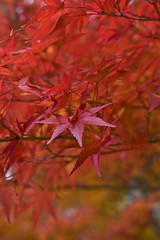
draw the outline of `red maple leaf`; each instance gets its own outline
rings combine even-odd
[[[70,87],[72,80],[70,76],[65,73],[64,72],[62,79],[61,78],[61,83],[53,87],[45,92],[44,93],[44,97],[48,96],[53,95],[59,92],[64,91]]]
[[[100,151],[101,147],[107,147],[107,146],[116,144],[116,142],[112,140],[111,136],[108,132],[110,126],[108,126],[103,135],[101,139],[98,135],[94,135],[94,140],[93,138],[92,143],[86,144],[86,145],[82,151],[81,151],[75,164],[69,176],[70,176],[86,161],[88,157],[92,157],[91,158],[92,163],[96,170],[99,177],[101,177],[100,168],[99,170],[100,156]],[[120,117],[119,117],[112,122],[114,124]]]
[[[27,209],[31,207],[33,208],[33,229],[35,229],[41,214],[43,209],[46,209],[47,212],[56,219],[56,215],[52,205],[51,200],[58,200],[59,198],[57,195],[52,192],[48,190],[48,187],[42,190],[37,186],[33,183],[30,183],[30,187],[25,189],[23,192],[23,197],[28,198],[26,202],[22,208],[22,212],[25,208]]]
[[[86,104],[82,103],[80,106],[73,115],[69,117],[60,115],[56,115],[56,119],[52,117],[45,119],[46,120],[37,121],[37,123],[54,124],[60,124],[60,125],[56,127],[49,141],[48,140],[48,144],[54,139],[67,129],[69,129],[72,134],[77,140],[80,146],[81,148],[82,146],[82,137],[84,129],[84,123],[88,124],[95,125],[110,127],[116,127],[112,124],[110,124],[106,122],[100,118],[95,116],[91,116],[95,113],[99,111],[105,107],[111,104],[111,103],[103,105],[98,107],[94,107],[89,109],[85,111]]]
[[[151,101],[151,106],[150,104],[149,112],[150,112],[154,109],[160,105],[160,95],[153,93],[151,93],[149,98]]]
[[[4,212],[6,216],[9,223],[10,223],[10,215],[12,207],[12,203],[16,204],[15,205],[19,204],[19,199],[13,187],[11,186],[5,186],[1,185],[0,188],[0,199],[2,206]]]
[[[69,176],[70,176],[86,161],[88,157],[92,157],[91,158],[92,163],[96,170],[99,177],[101,177],[100,168],[99,170],[100,156],[100,148],[103,146],[107,146],[111,145],[116,144],[112,139],[110,135],[107,133],[106,132],[104,136],[101,140],[97,135],[97,140],[92,143],[93,144],[88,145],[83,149],[79,155],[77,160]]]

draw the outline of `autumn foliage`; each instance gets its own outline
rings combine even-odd
[[[160,153],[160,116],[159,112],[160,102],[160,60],[159,56],[160,48],[160,0],[50,0],[1,0],[0,5],[0,154],[0,194],[1,208],[9,222],[32,209],[33,229],[39,225],[45,211],[53,218],[54,231],[56,232],[56,223],[60,217],[59,227],[66,233],[65,229],[70,228],[68,220],[63,216],[61,206],[65,198],[73,197],[74,204],[79,201],[83,202],[83,194],[77,199],[76,195],[79,190],[89,194],[93,189],[95,201],[93,205],[92,197],[88,197],[88,204],[82,209],[80,216],[77,207],[74,213],[74,221],[83,229],[85,224],[97,226],[95,222],[101,223],[100,227],[92,234],[84,230],[86,238],[80,237],[76,239],[116,239],[120,240],[137,239],[159,239],[160,234],[159,217],[159,211],[160,163],[159,159]],[[81,236],[81,231],[75,226],[76,232]],[[64,237],[55,239],[75,239]],[[67,188],[70,194],[65,195]],[[84,215],[88,215],[85,222]]]

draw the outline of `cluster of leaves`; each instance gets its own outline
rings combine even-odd
[[[159,164],[158,160],[160,135],[159,120],[160,91],[159,52],[160,2],[155,0],[63,0],[26,1],[20,2],[3,0],[0,4],[2,11],[0,15],[6,15],[0,21],[2,25],[0,43],[0,119],[0,183],[1,187],[0,197],[4,211],[9,221],[12,207],[16,216],[32,207],[33,211],[33,225],[35,229],[43,208],[50,214],[55,217],[53,205],[59,199],[56,192],[59,186],[63,189],[72,179],[71,175],[75,172],[85,171],[79,167],[86,162],[86,181],[90,170],[89,159],[100,177],[103,172],[104,184],[118,184],[127,188],[139,187],[143,195],[146,190],[150,200],[150,190],[159,188]],[[152,214],[152,208],[149,204],[149,208],[148,220]],[[110,238],[117,232],[111,230],[109,234]],[[100,171],[100,157],[103,166]],[[151,224],[147,219],[144,225]]]

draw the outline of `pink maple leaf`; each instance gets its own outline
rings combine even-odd
[[[29,79],[28,75],[27,77],[25,77],[19,81],[18,85],[18,89],[19,88],[25,92],[25,93],[29,92],[34,94],[40,97],[42,96],[34,90],[33,91],[31,87],[27,85],[27,82]],[[39,89],[37,88],[39,87],[35,86],[36,89]]]
[[[60,124],[60,125],[56,127],[50,139],[47,144],[48,144],[54,139],[67,129],[69,129],[71,133],[77,140],[81,148],[82,146],[82,137],[84,129],[84,123],[88,124],[95,125],[110,127],[115,127],[115,125],[111,124],[110,124],[106,122],[100,118],[92,115],[109,105],[111,104],[111,103],[103,105],[98,107],[94,107],[89,109],[85,111],[86,104],[82,103],[80,106],[72,116],[68,117],[66,116],[56,115],[56,118],[51,117],[44,120],[38,121],[37,122],[37,123],[56,124]]]

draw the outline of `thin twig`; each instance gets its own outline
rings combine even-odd
[[[121,14],[120,15],[112,13],[111,14],[104,11],[103,12],[98,14],[103,15],[105,15],[113,17],[124,18],[133,20],[144,21],[160,21],[160,18],[152,18],[144,16],[130,17],[132,16],[124,15],[121,11]]]
[[[123,184],[125,185],[120,184],[114,185],[110,184],[96,185],[77,184],[75,185],[75,189],[82,190],[82,191],[86,191],[90,190],[91,191],[95,191],[99,190],[100,191],[104,190],[119,191],[127,191],[131,189],[141,189],[141,190],[153,192],[159,190],[160,188],[160,186],[151,186],[136,184],[129,185]],[[67,185],[68,186],[65,186],[63,190],[72,190],[71,186]]]

